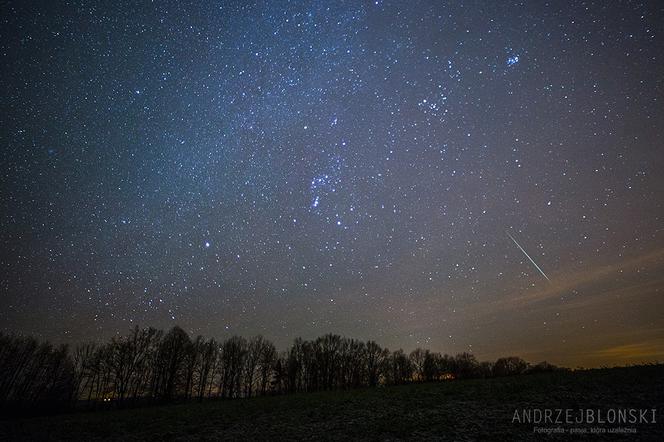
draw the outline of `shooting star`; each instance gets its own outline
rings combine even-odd
[[[527,253],[515,239],[509,232],[505,232],[509,237],[517,246],[536,268],[547,280],[547,281],[551,281],[548,277],[544,272]]]

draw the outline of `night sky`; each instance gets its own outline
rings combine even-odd
[[[168,328],[177,324],[193,334],[220,337],[262,334],[284,349],[296,336],[308,338],[331,332],[409,351],[419,346],[446,353],[472,351],[480,360],[515,354],[534,361],[590,366],[664,360],[664,5],[660,2],[361,2],[125,2],[15,2],[1,2],[1,22],[0,329],[72,344],[126,333],[134,325]]]

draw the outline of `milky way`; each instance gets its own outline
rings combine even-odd
[[[664,9],[660,2],[521,3],[493,2],[200,2],[165,1],[132,6],[121,2],[10,2],[2,7],[1,46],[2,139],[0,325],[4,329],[72,343],[124,333],[135,324],[168,327],[178,324],[190,332],[219,337],[262,333],[283,348],[296,336],[311,337],[330,332],[377,341],[394,349],[421,346],[444,352],[473,351],[481,358],[510,354],[572,365],[664,359],[664,208],[664,61]],[[512,232],[552,279],[546,282],[504,233]]]

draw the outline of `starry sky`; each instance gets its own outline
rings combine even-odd
[[[308,338],[331,332],[408,350],[420,346],[447,353],[471,351],[481,359],[516,354],[533,361],[590,366],[664,360],[664,5],[660,2],[526,2],[358,1],[309,1],[3,2],[0,8],[1,101],[0,250],[0,329],[73,344],[89,339],[107,339],[136,325],[167,328],[177,324],[192,333],[218,337],[263,334],[283,349],[297,336]]]

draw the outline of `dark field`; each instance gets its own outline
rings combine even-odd
[[[533,426],[545,427],[582,428],[583,424],[526,424],[512,423],[515,408],[559,408],[586,409],[635,408],[656,409],[656,424],[598,424],[585,426],[609,429],[619,427],[637,429],[637,434],[590,434],[580,438],[587,440],[664,440],[664,365],[539,374],[481,380],[458,381],[379,388],[226,401],[209,400],[205,402],[122,410],[78,413],[59,416],[0,421],[0,440],[217,440],[221,439],[266,440],[406,440],[578,440],[579,436],[566,434],[553,436],[533,433]]]

